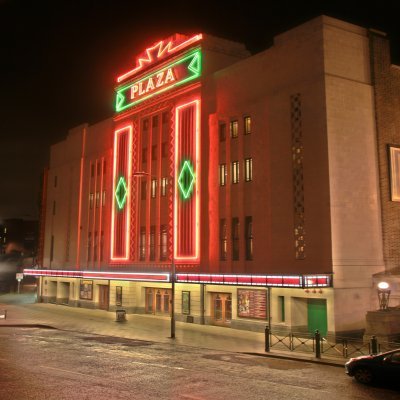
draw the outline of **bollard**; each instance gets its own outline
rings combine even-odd
[[[316,343],[315,350],[315,354],[316,358],[320,359],[321,357],[321,336],[319,330],[316,330],[315,333],[315,345]]]
[[[373,355],[378,354],[378,343],[377,339],[375,335],[372,335],[371,339],[370,340],[370,344],[371,354]]]
[[[270,331],[269,326],[266,326],[265,329],[265,352],[269,352],[270,350]]]

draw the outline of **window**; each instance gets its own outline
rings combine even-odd
[[[53,205],[52,214],[55,215],[56,213],[56,201],[53,201]]]
[[[156,247],[155,244],[155,237],[156,229],[154,225],[150,227],[150,260],[153,261],[155,260]]]
[[[88,232],[88,236],[87,249],[87,261],[89,262],[91,261],[91,257],[92,241],[92,233],[90,232]]]
[[[224,186],[226,185],[227,171],[226,164],[220,164],[219,167],[219,184],[220,186]]]
[[[239,182],[239,162],[237,161],[233,161],[232,164],[232,183],[235,184]]]
[[[151,198],[155,198],[156,197],[157,187],[157,179],[152,179],[151,182]]]
[[[101,231],[100,242],[100,251],[99,260],[102,261],[103,261],[103,257],[104,243],[104,233],[105,232]]]
[[[97,231],[95,231],[94,236],[93,257],[93,261],[97,261],[97,249],[98,235]]]
[[[94,171],[95,167],[93,163],[91,165],[91,177],[94,177]]]
[[[167,177],[163,177],[161,180],[161,196],[166,196],[167,190],[168,179]]]
[[[244,177],[246,182],[252,181],[252,158],[246,158],[245,161],[245,169],[244,174],[245,172],[245,177]]]
[[[147,131],[149,126],[149,121],[148,119],[144,119],[142,122],[142,129],[145,131]]]
[[[219,123],[219,141],[222,142],[226,140],[226,125],[225,123],[221,123],[220,125]]]
[[[390,146],[389,145],[390,168],[391,193],[391,201],[400,201],[400,147]]]
[[[96,207],[97,209],[100,205],[100,192],[96,192]]]
[[[237,138],[238,136],[238,121],[236,120],[230,122],[230,134],[231,138]]]
[[[106,191],[104,190],[102,194],[102,205],[104,208],[106,201]]]
[[[157,145],[153,145],[151,151],[151,153],[152,161],[157,159]]]
[[[51,238],[50,253],[50,262],[53,261],[54,257],[54,237],[52,234]]]
[[[227,232],[226,219],[220,219],[220,260],[223,261],[227,260]]]
[[[235,217],[233,218],[232,219],[232,260],[235,260],[233,261],[239,260],[239,219]]]
[[[162,122],[163,124],[167,124],[169,120],[169,112],[163,112],[162,115]]]
[[[90,193],[89,198],[89,208],[92,209],[94,204],[94,194],[92,193]]]
[[[158,126],[158,115],[155,115],[152,119],[152,126],[153,128],[157,128]]]
[[[167,244],[168,246],[167,237],[167,226],[165,225],[161,225],[160,230],[160,260],[163,261],[167,260]]]
[[[144,147],[142,150],[142,161],[143,165],[145,163],[147,163],[147,147]]]
[[[247,117],[244,117],[244,134],[247,135],[251,133],[251,118],[249,116],[245,116]]]
[[[246,216],[245,221],[245,228],[246,248],[246,260],[252,260],[253,258],[253,234],[252,217],[250,216]]]
[[[283,296],[278,296],[278,318],[279,322],[285,322],[285,297]]]
[[[145,259],[145,255],[146,237],[146,228],[142,226],[140,229],[139,246],[139,259],[140,261],[144,261]]]

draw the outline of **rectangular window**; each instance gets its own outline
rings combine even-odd
[[[100,251],[99,260],[102,261],[103,261],[104,244],[104,233],[105,232],[101,231],[100,242]]]
[[[146,228],[142,226],[140,229],[139,248],[139,259],[140,261],[144,261],[145,260],[145,256],[146,250],[145,252],[146,242]]]
[[[155,259],[156,248],[155,237],[156,229],[154,225],[150,227],[150,261],[154,261]]]
[[[147,195],[146,193],[147,189],[147,182],[142,180],[141,185],[141,199],[144,200],[146,199]]]
[[[97,250],[98,246],[97,245],[98,239],[98,235],[97,231],[95,231],[94,236],[93,254],[93,261],[97,261]]]
[[[100,192],[96,192],[96,207],[97,209],[100,205]]]
[[[94,177],[95,167],[93,163],[91,165],[91,177]]]
[[[245,116],[247,117],[244,117],[244,134],[247,135],[251,133],[251,118],[249,116]]]
[[[168,178],[164,177],[161,180],[161,196],[166,196],[167,190]]]
[[[156,116],[153,116],[152,121],[152,126],[153,128],[157,128],[158,126],[158,115],[154,115]]]
[[[167,226],[165,225],[161,225],[160,230],[160,261],[164,261],[167,260],[167,245],[168,247]]]
[[[246,158],[245,161],[245,172],[244,170],[245,176],[245,181],[247,182],[252,181],[252,158]]]
[[[233,161],[231,165],[232,181],[233,184],[237,184],[239,181],[239,162],[237,161]]]
[[[92,234],[90,231],[88,234],[87,251],[87,261],[90,262],[91,260],[92,241]]]
[[[145,131],[147,131],[149,126],[149,121],[148,119],[144,119],[142,122],[142,129]]]
[[[116,286],[116,306],[122,306],[122,287],[120,286]]]
[[[236,120],[230,122],[230,134],[231,138],[237,138],[238,136],[238,121]]]
[[[92,209],[94,204],[94,194],[92,193],[90,193],[89,198],[89,208]]]
[[[106,191],[103,191],[102,196],[102,206],[104,207],[106,203]]]
[[[227,260],[227,232],[226,219],[224,219],[226,218],[220,219],[220,260],[223,261]]]
[[[232,217],[232,260],[236,261],[239,260],[239,233],[240,235],[239,228],[240,228],[239,223],[239,218],[234,217],[233,219]]]
[[[162,122],[163,124],[167,124],[168,123],[170,118],[169,116],[169,112],[163,112],[162,115]]]
[[[156,197],[157,187],[157,179],[152,179],[151,182],[151,198],[155,198]]]
[[[252,260],[253,258],[253,234],[252,217],[250,216],[246,216],[245,219],[245,228],[246,248],[246,260]]]
[[[221,123],[220,125],[219,123],[219,140],[220,142],[224,142],[226,139],[226,125],[225,123]]]
[[[283,296],[278,296],[278,318],[279,322],[285,322],[285,297]]]
[[[390,170],[391,192],[391,201],[396,201],[396,202],[400,201],[400,147],[393,146],[389,146]]]
[[[220,164],[219,167],[219,185],[221,186],[225,186],[226,184],[227,175],[227,171],[226,164]]]
[[[166,158],[168,155],[168,144],[167,142],[163,142],[162,145],[162,158]]]

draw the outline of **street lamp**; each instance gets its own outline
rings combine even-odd
[[[174,245],[175,215],[173,210],[172,219],[172,225],[173,229],[172,236],[172,243],[171,266],[171,271],[170,275],[171,283],[171,316],[170,337],[171,339],[175,339],[175,281],[175,277],[176,269],[175,271],[174,249]],[[136,177],[141,177],[145,176],[149,178],[154,178],[150,173],[142,171],[138,171],[131,174]],[[175,200],[175,181],[173,176],[172,179],[172,186],[173,188],[172,199],[173,204]],[[174,211],[174,206],[173,209]]]
[[[378,286],[378,294],[379,304],[380,310],[385,311],[387,311],[389,302],[390,294],[391,293],[389,284],[383,281],[378,283],[377,288]]]

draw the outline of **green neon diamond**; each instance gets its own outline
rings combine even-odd
[[[192,192],[195,180],[195,175],[193,169],[193,167],[190,161],[186,160],[183,164],[178,178],[178,182],[179,188],[184,199],[188,199],[190,196]]]
[[[115,197],[117,201],[118,208],[121,210],[124,206],[126,201],[127,195],[127,187],[126,182],[123,176],[121,176],[116,187],[115,193]]]

